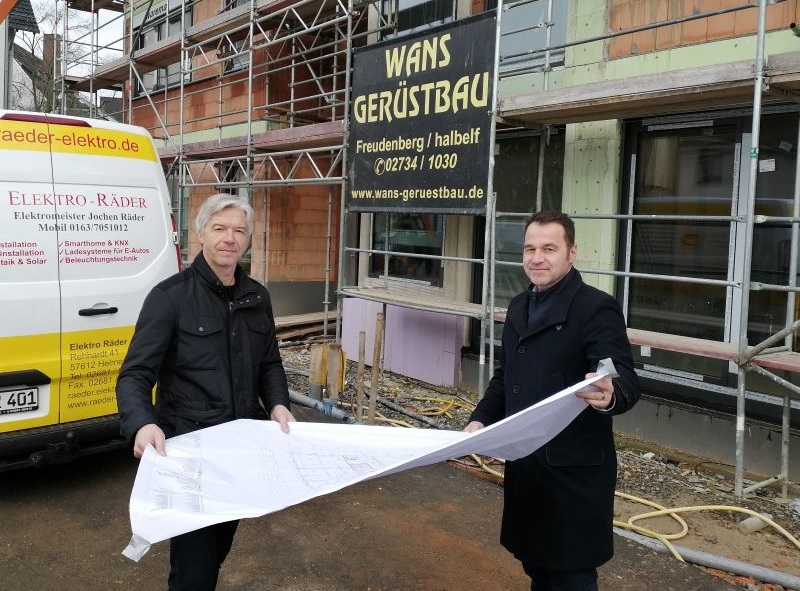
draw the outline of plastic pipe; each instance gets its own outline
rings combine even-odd
[[[341,421],[347,423],[356,423],[355,419],[348,413],[336,407],[328,398],[321,401],[317,401],[310,397],[290,389],[289,392],[291,401],[313,409],[327,416]]]
[[[800,577],[749,563],[715,555],[702,551],[675,545],[674,547],[687,562],[728,572],[751,577],[761,582],[777,584],[788,590],[800,590]],[[619,535],[632,540],[663,553],[669,553],[668,549],[660,542],[648,537],[615,527],[614,532]]]

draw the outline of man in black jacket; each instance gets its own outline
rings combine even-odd
[[[116,388],[122,435],[133,443],[133,455],[139,459],[149,445],[164,456],[166,438],[241,418],[275,420],[286,434],[293,417],[289,409],[288,386],[277,343],[274,319],[268,292],[262,285],[248,277],[238,264],[249,243],[253,227],[253,210],[245,200],[230,194],[217,194],[207,199],[198,212],[196,227],[202,250],[190,268],[156,285],[145,300],[124,362],[121,367]],[[232,545],[238,521],[230,521],[190,532],[171,539],[169,591],[212,591],[216,586],[219,570]],[[152,389],[157,384],[155,407],[152,403]]]
[[[597,591],[597,567],[613,556],[613,511],[617,464],[612,429],[612,415],[623,413],[633,407],[640,394],[623,315],[616,299],[584,283],[573,265],[577,254],[574,225],[570,218],[561,212],[540,212],[527,219],[522,266],[532,285],[510,302],[504,328],[500,360],[484,396],[475,409],[465,430],[471,432],[518,412],[587,377],[594,376],[600,359],[611,358],[620,377],[599,379],[589,391],[576,393],[588,403],[586,409],[554,439],[531,455],[506,464],[504,488],[505,503],[501,529],[501,543],[520,560],[536,591]]]

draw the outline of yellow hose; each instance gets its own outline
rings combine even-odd
[[[771,519],[752,510],[741,507],[725,505],[707,505],[678,507],[669,509],[651,501],[625,493],[616,491],[614,496],[650,507],[656,510],[632,516],[625,522],[617,520],[612,521],[615,526],[661,541],[675,558],[683,562],[684,560],[671,542],[685,536],[688,532],[688,526],[685,520],[678,514],[700,511],[716,511],[737,512],[752,516],[759,517],[793,544],[796,548],[800,549],[800,541],[785,529]],[[474,406],[464,402],[441,398],[416,396],[410,399],[425,402],[440,403],[440,407],[429,407],[416,410],[420,414],[431,416],[452,416],[450,412],[454,407],[474,408]],[[668,516],[675,520],[680,526],[680,531],[676,533],[666,534],[649,529],[636,524],[636,522],[660,516]],[[477,455],[469,455],[481,469],[501,479],[504,477],[503,473],[492,468]],[[401,420],[391,419],[379,413],[376,417],[379,421],[396,426],[413,427],[413,425]]]
[[[657,510],[631,516],[626,522],[613,519],[613,525],[661,541],[674,557],[683,562],[684,560],[671,542],[685,536],[688,532],[688,526],[685,520],[678,514],[701,511],[714,511],[737,512],[760,518],[777,531],[797,548],[800,549],[800,541],[784,528],[769,518],[755,511],[741,507],[726,505],[710,505],[688,506],[673,508],[665,508],[654,502],[622,492],[615,491],[615,496],[650,507]],[[659,532],[640,526],[635,522],[661,516],[668,516],[675,520],[682,528],[678,533],[667,534]],[[483,470],[498,477],[503,478],[503,474],[490,468],[475,454],[470,456]]]
[[[772,527],[793,544],[796,548],[800,549],[800,541],[785,529],[771,519],[755,511],[741,507],[725,505],[702,505],[698,506],[692,506],[672,508],[668,509],[664,508],[631,517],[628,521],[628,525],[633,525],[635,521],[665,515],[669,515],[677,518],[674,513],[684,513],[700,511],[716,511],[737,512],[752,516],[758,517]],[[652,506],[657,506],[641,499],[627,495],[626,498]],[[624,493],[616,493],[618,496]]]
[[[688,532],[688,526],[685,521],[681,516],[671,512],[658,504],[629,494],[616,491],[615,496],[622,498],[657,509],[655,512],[635,515],[628,519],[627,525],[633,525],[635,521],[658,515],[668,515],[677,521],[681,527],[681,531],[673,534],[658,534],[659,538],[670,540],[679,539],[685,536]],[[624,528],[624,525],[619,526]]]
[[[413,428],[413,425],[401,420],[388,418],[382,415],[376,415],[376,420],[380,422],[387,423],[395,426],[399,426]]]
[[[498,477],[502,479],[504,476],[504,474],[498,471],[493,469],[486,464],[478,455],[474,454],[470,454],[470,456],[482,469],[488,473]]]
[[[413,396],[408,398],[415,400],[445,404],[449,405],[450,407],[454,406],[458,406],[469,409],[474,409],[475,405],[458,400],[452,400],[443,398],[429,397],[417,396]]]

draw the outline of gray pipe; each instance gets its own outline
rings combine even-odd
[[[313,409],[327,416],[341,421],[347,423],[356,423],[357,421],[348,413],[338,408],[328,399],[317,401],[310,397],[290,389],[289,392],[291,401]]]
[[[800,577],[752,564],[676,545],[673,545],[678,553],[689,563],[714,568],[739,575],[752,577],[758,581],[780,585],[788,591],[795,590],[800,590]],[[669,553],[667,547],[660,541],[614,526],[615,533],[663,553]]]
[[[348,423],[357,423],[356,419],[351,415],[335,406],[328,398],[320,401],[313,398],[290,389],[290,399],[291,401],[316,410],[332,418],[341,420]],[[385,406],[412,418],[425,423],[434,428],[447,430],[449,428],[428,417],[412,412],[399,405],[379,396],[376,401]]]

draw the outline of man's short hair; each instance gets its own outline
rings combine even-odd
[[[218,193],[208,198],[200,207],[195,223],[197,233],[201,234],[213,215],[227,208],[232,207],[239,209],[245,213],[247,226],[248,237],[252,236],[254,221],[254,213],[252,207],[247,200],[237,195],[225,193]]]
[[[573,220],[567,214],[557,211],[540,211],[534,213],[526,219],[525,228],[525,233],[532,223],[543,224],[555,223],[561,225],[564,230],[566,244],[569,249],[575,244],[575,228]]]

